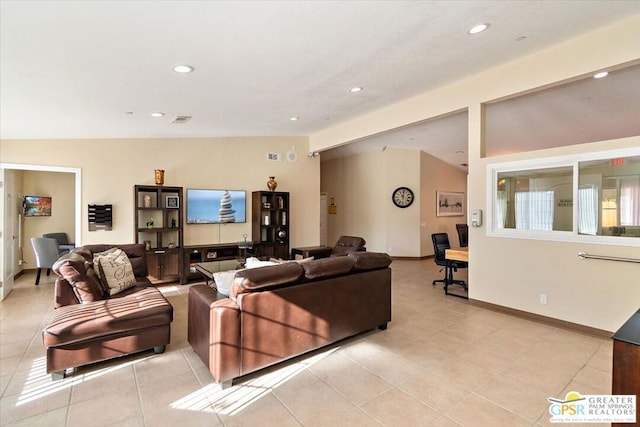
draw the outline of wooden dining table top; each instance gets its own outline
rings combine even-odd
[[[449,260],[457,261],[461,261],[468,262],[468,249],[469,248],[466,247],[462,248],[456,248],[446,249],[445,252],[445,258]]]

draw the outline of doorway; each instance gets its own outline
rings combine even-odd
[[[4,299],[11,291],[14,276],[21,268],[18,264],[21,259],[20,247],[26,244],[22,241],[24,237],[19,235],[20,223],[18,216],[19,212],[18,195],[22,194],[22,188],[17,188],[17,184],[13,178],[15,175],[12,171],[21,171],[59,172],[74,174],[74,187],[75,191],[74,204],[74,223],[75,241],[77,245],[81,245],[82,238],[81,231],[81,168],[75,168],[38,165],[4,163],[0,163],[0,179],[2,183],[0,190],[1,205],[0,214],[0,225],[2,225],[2,248],[0,262],[0,300]]]

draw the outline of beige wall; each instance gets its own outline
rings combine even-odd
[[[444,216],[438,217],[436,209],[437,201],[436,197],[437,191],[461,192],[467,195],[467,173],[428,154],[421,152],[421,192],[422,196],[421,235],[421,256],[434,255],[431,233],[447,233],[452,247],[460,246],[455,223],[467,224],[467,208],[465,199],[464,212],[463,216]]]
[[[381,132],[467,108],[469,112],[469,158],[468,195],[469,209],[481,209],[486,213],[486,163],[510,159],[539,158],[566,153],[576,153],[638,145],[638,141],[611,141],[521,154],[521,156],[484,159],[483,123],[482,104],[487,102],[588,76],[602,69],[612,69],[640,61],[640,15],[564,42],[537,53],[494,68],[403,102],[335,126],[310,136],[311,151],[319,151]],[[611,263],[579,260],[576,255],[579,250],[616,256],[640,256],[638,247],[590,245],[550,241],[488,237],[484,226],[470,229],[470,254],[469,281],[471,298],[605,330],[614,331],[638,309],[640,267],[636,264]],[[540,293],[548,294],[548,305],[539,304],[538,299]]]
[[[382,199],[386,186],[386,165],[384,153],[378,151],[327,161],[321,163],[321,191],[326,192],[329,201],[334,201],[337,214],[328,214],[328,245],[334,245],[340,235],[353,235],[363,237],[367,242],[367,249],[377,251],[385,251],[387,246],[386,235],[386,211],[381,208],[383,204]],[[372,174],[372,170],[378,172]]]
[[[622,257],[640,258],[640,242],[634,247],[533,240],[485,236],[486,225],[481,229],[471,229],[469,280],[473,287],[469,294],[475,299],[614,332],[640,307],[640,264],[579,259],[577,253],[583,251],[588,253]],[[616,140],[537,151],[535,157],[552,159],[562,155],[595,152],[621,148],[640,147],[640,136]],[[530,159],[531,152],[477,160],[478,172],[470,183],[470,192],[475,195],[486,194],[486,179],[487,165],[494,163]],[[540,294],[548,294],[548,305],[541,305],[538,300]]]
[[[248,222],[244,224],[206,225],[185,225],[185,245],[241,241],[245,233],[251,236],[251,210],[250,199],[252,191],[267,190],[266,183],[269,176],[275,176],[279,184],[278,190],[291,192],[291,246],[316,245],[319,241],[319,225],[320,161],[300,154],[296,163],[286,161],[285,152],[294,149],[299,153],[308,153],[308,141],[306,137],[248,137],[238,138],[97,140],[0,140],[0,157],[3,163],[28,164],[82,168],[82,193],[81,236],[75,236],[77,243],[113,243],[132,242],[134,238],[133,189],[134,184],[154,184],[154,169],[165,169],[165,185],[181,186],[185,188],[226,188],[247,191],[248,200],[247,213]],[[87,204],[113,204],[113,231],[88,231]],[[275,162],[266,160],[266,152],[277,152],[283,155],[283,161]],[[74,192],[72,182],[68,192]],[[53,202],[56,209],[58,195]]]
[[[323,192],[327,192],[329,198],[333,197],[337,206],[337,214],[329,216],[328,226],[329,244],[334,243],[340,235],[357,235],[365,238],[368,250],[385,252],[398,257],[420,257],[434,254],[430,234],[443,231],[449,233],[452,238],[452,245],[457,245],[456,222],[466,222],[466,216],[454,217],[436,217],[436,190],[466,192],[466,173],[418,150],[391,148],[381,151],[370,152],[324,162],[321,167],[321,187]],[[391,196],[394,189],[403,186],[408,187],[414,191],[415,202],[407,208],[398,208],[392,203]]]
[[[35,255],[30,243],[30,237],[41,237],[44,233],[59,232],[66,232],[70,242],[75,242],[74,218],[75,196],[74,182],[75,178],[74,174],[68,173],[53,172],[21,171],[22,178],[22,185],[17,193],[20,201],[24,195],[48,196],[52,198],[52,214],[48,217],[27,217],[23,219],[23,259],[27,262],[23,267],[27,269],[36,268]]]

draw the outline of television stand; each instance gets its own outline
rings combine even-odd
[[[240,248],[237,241],[232,243],[211,244],[197,245],[188,245],[183,247],[183,262],[184,270],[182,275],[183,279],[180,284],[185,284],[191,280],[200,280],[203,278],[196,269],[196,264],[200,263],[218,261],[239,260],[243,263],[245,257],[250,256],[245,249]]]

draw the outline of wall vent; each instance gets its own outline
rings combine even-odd
[[[191,116],[177,116],[170,122],[174,124],[179,124],[184,123],[188,121],[193,117]]]
[[[268,154],[267,152],[267,160],[272,161],[282,161],[282,154],[280,153],[269,152]]]

